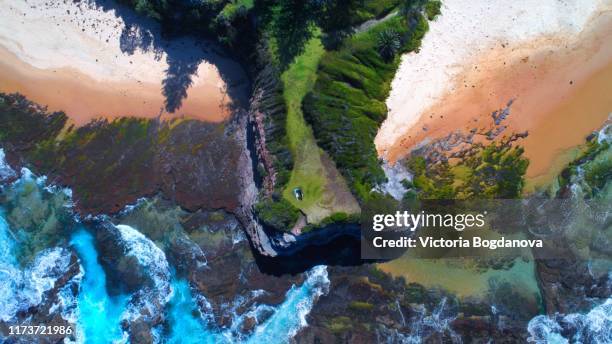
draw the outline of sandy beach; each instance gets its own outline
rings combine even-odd
[[[443,137],[454,131],[468,132],[471,128],[485,133],[493,124],[491,113],[505,106],[509,100],[514,100],[509,116],[503,124],[508,126],[500,137],[516,132],[528,131],[530,136],[520,141],[530,162],[527,178],[541,177],[563,167],[558,158],[562,153],[582,143],[588,134],[602,125],[612,110],[612,99],[608,90],[612,88],[612,45],[609,38],[612,34],[612,0],[569,1],[487,1],[443,0],[442,15],[431,23],[420,52],[403,55],[400,67],[392,84],[392,90],[387,102],[389,113],[375,140],[379,154],[391,162],[407,155],[411,149],[428,140]]]
[[[122,116],[151,117],[180,115],[215,122],[223,121],[229,116],[233,98],[227,94],[245,92],[246,78],[239,74],[242,70],[238,64],[220,56],[213,45],[200,44],[190,37],[169,41],[163,39],[156,24],[151,21],[138,17],[134,13],[111,2],[74,1],[56,1],[46,2],[41,0],[13,1],[0,0],[0,92],[20,92],[35,102],[48,106],[50,110],[63,110],[79,125],[99,117],[112,118]],[[229,90],[226,81],[230,78],[235,89]]]

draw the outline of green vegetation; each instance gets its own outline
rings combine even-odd
[[[273,196],[263,202],[284,199],[284,204],[275,205],[275,210],[284,209],[295,215],[301,209],[312,223],[338,217],[336,213],[358,213],[359,207],[347,190],[343,175],[360,200],[366,199],[373,187],[385,179],[372,141],[380,123],[387,117],[385,102],[401,53],[416,49],[428,26],[423,14],[423,1],[389,0],[335,0],[322,2],[295,0],[218,0],[192,3],[173,0],[122,0],[139,12],[159,21],[167,34],[194,33],[215,38],[261,75],[267,94],[260,107],[264,113],[265,140],[276,177]],[[383,18],[405,4],[410,4],[411,11],[386,18],[370,27],[354,30],[366,21]],[[293,198],[292,189],[299,186],[305,193],[301,202]],[[258,168],[262,175],[271,172],[269,163]],[[295,217],[290,216],[280,221],[267,221],[277,226]],[[262,68],[262,64],[272,64],[274,68]]]
[[[485,198],[516,198],[520,196],[524,183],[524,177],[529,161],[523,157],[523,149],[519,147],[513,147],[506,145],[493,143],[487,146],[479,146],[474,153],[452,166],[445,161],[434,164],[428,164],[423,157],[417,156],[411,158],[408,162],[408,167],[414,175],[412,184],[406,185],[417,190],[419,199],[462,199]],[[408,193],[406,197],[411,197],[412,193]]]
[[[298,210],[287,201],[282,199],[275,201],[267,199],[257,204],[255,208],[255,211],[259,219],[266,225],[280,231],[289,232],[297,220],[300,214]]]
[[[38,113],[44,109],[28,101],[23,95],[13,94],[0,93],[0,114],[2,114],[2,121],[0,121],[0,141],[5,142],[10,142],[24,146],[34,145],[43,140],[53,138],[59,134],[67,122],[68,118],[63,112],[55,112],[41,119]]]
[[[124,205],[135,201],[139,197],[160,192],[188,209],[203,207],[233,209],[238,189],[235,169],[205,163],[220,157],[234,163],[242,152],[234,138],[228,137],[220,125],[193,120],[179,120],[161,121],[153,119],[123,118],[109,122],[105,120],[94,121],[78,128],[67,124],[67,117],[62,113],[48,113],[21,96],[0,94],[0,131],[7,154],[19,156],[26,165],[38,173],[52,175],[56,183],[72,186],[80,211],[93,213],[118,211]],[[173,170],[181,173],[180,181],[166,177],[173,174]],[[216,194],[216,198],[207,198],[196,193],[201,192],[208,194],[212,191]],[[224,180],[223,186],[217,185],[220,179]]]
[[[354,301],[349,304],[349,308],[354,311],[370,311],[374,309],[374,305],[370,303],[366,302],[358,301]]]
[[[393,29],[388,29],[379,33],[377,44],[377,49],[380,55],[386,60],[392,60],[397,54],[401,47],[401,38],[399,33]]]
[[[368,1],[328,2],[323,6],[313,6],[308,2],[280,1],[266,3],[268,16],[263,16],[263,35],[268,38],[266,55],[268,61],[275,63],[282,72],[281,77],[282,83],[275,92],[282,92],[283,102],[286,107],[286,128],[279,128],[283,116],[274,115],[274,130],[267,140],[269,149],[276,158],[277,189],[281,189],[284,199],[303,211],[311,224],[317,224],[337,213],[358,213],[359,207],[348,190],[345,182],[336,169],[333,163],[317,145],[311,127],[305,122],[302,110],[302,100],[315,84],[318,63],[325,51],[320,38],[328,37],[331,31],[345,29],[349,26],[369,19],[381,17],[391,11],[400,1],[388,1],[384,2]],[[304,199],[296,200],[292,193],[295,187],[301,188],[304,194]],[[288,146],[290,156],[282,150]],[[319,227],[310,225],[305,230]],[[320,25],[323,32],[315,27]]]
[[[295,161],[290,178],[283,191],[283,196],[296,207],[303,209],[309,215],[311,208],[320,201],[327,182],[320,156],[321,152],[315,141],[311,129],[305,121],[301,109],[301,102],[305,94],[311,89],[316,77],[316,68],[324,50],[318,38],[312,38],[307,45],[304,53],[298,57],[282,75],[283,89],[283,94],[287,110],[286,129],[289,148]],[[300,201],[296,200],[292,191],[296,187],[300,187],[305,197]]]
[[[573,161],[563,170],[558,178],[559,184],[559,188],[562,189],[568,185],[577,176],[582,173],[582,188],[586,193],[587,196],[592,196],[603,189],[606,185],[608,180],[612,179],[612,148],[609,141],[604,140],[600,143],[594,137],[586,143],[586,147],[584,151],[578,158]]]
[[[390,83],[399,64],[399,56],[389,60],[380,54],[377,49],[380,36],[385,32],[395,31],[401,38],[401,48],[395,53],[400,54],[417,48],[428,27],[425,17],[417,13],[418,22],[413,29],[409,29],[406,18],[402,16],[395,16],[374,26],[370,29],[346,40],[337,51],[327,51],[319,64],[318,77],[312,92],[307,95],[303,104],[305,118],[312,125],[318,144],[330,154],[358,197],[363,201],[367,199],[372,188],[386,179],[380,166],[373,141],[380,124],[386,117],[387,110],[385,102],[390,90]]]
[[[350,318],[345,316],[339,316],[331,319],[330,323],[326,326],[334,333],[342,333],[351,330],[353,326]]]
[[[310,223],[317,223],[336,212],[352,212],[358,209],[353,199],[348,202],[338,200],[336,188],[344,188],[345,194],[350,192],[339,174],[334,171],[327,171],[335,168],[332,163],[324,164],[324,153],[317,145],[311,128],[304,119],[301,106],[303,97],[311,90],[315,82],[317,67],[324,50],[319,37],[313,37],[306,46],[304,53],[297,57],[287,70],[280,76],[283,83],[283,95],[287,109],[286,129],[288,146],[294,159],[294,163],[288,183],[284,186],[283,197],[297,208],[301,209],[307,216]],[[293,191],[297,186],[302,190],[304,196],[302,200],[298,200],[293,196]],[[333,189],[329,185],[336,185]]]
[[[469,157],[462,163],[470,169],[470,171],[464,185],[460,188],[461,198],[499,198],[506,199],[519,197],[524,185],[524,175],[527,169],[529,163],[527,159],[522,156],[524,150],[520,147],[513,147],[506,145],[498,145],[494,143],[485,147],[479,153]]]
[[[315,230],[334,224],[339,224],[360,223],[360,213],[353,213],[349,214],[342,212],[335,212],[330,215],[319,222],[314,224],[309,224],[304,227],[301,231],[303,233],[309,232]]]
[[[229,20],[231,20],[238,15],[245,15],[249,10],[253,8],[254,4],[254,0],[234,0],[234,1],[227,3],[223,8],[220,14],[222,16]]]
[[[437,15],[441,14],[441,1],[433,0],[429,0],[425,5],[424,9],[427,16],[428,20],[434,20]]]

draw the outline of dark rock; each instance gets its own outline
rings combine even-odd
[[[257,323],[256,319],[252,317],[247,317],[244,321],[242,325],[241,331],[245,333],[249,333],[252,332]]]
[[[127,250],[122,240],[119,230],[114,226],[107,222],[103,222],[96,225],[96,244],[98,252],[98,258],[106,273],[107,281],[107,289],[111,295],[116,295],[135,292],[146,286],[152,286],[153,282],[150,276],[138,262],[135,256],[126,256]]]
[[[130,324],[130,343],[135,344],[150,344],[154,342],[150,326],[148,323],[142,320],[136,320]]]

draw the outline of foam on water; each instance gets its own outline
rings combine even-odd
[[[16,243],[9,226],[5,219],[3,211],[0,207],[0,320],[5,321],[11,321],[18,311],[39,305],[43,300],[43,294],[54,287],[55,283],[68,269],[70,261],[70,251],[60,248],[52,248],[39,252],[31,263],[22,271],[16,261],[14,251]]]
[[[172,284],[173,294],[168,306],[167,318],[170,329],[166,342],[169,344],[178,343],[184,343],[189,344],[194,343],[213,343],[217,342],[217,337],[210,331],[206,329],[204,321],[200,315],[197,306],[194,301],[192,295],[188,282],[184,280],[174,280]]]
[[[139,263],[147,268],[152,275],[154,280],[156,289],[161,290],[169,290],[169,266],[163,251],[136,229],[127,225],[117,225],[116,227],[120,232],[125,243],[129,250],[126,254],[136,257]]]
[[[7,180],[16,176],[16,174],[14,170],[6,163],[4,150],[0,147],[0,182]]]
[[[379,187],[383,191],[387,193],[397,200],[401,200],[404,194],[408,191],[402,182],[407,181],[412,182],[413,175],[404,167],[403,162],[396,162],[392,167],[386,160],[381,166],[387,178],[387,182]]]
[[[540,315],[533,318],[528,324],[529,342],[540,344],[549,343],[553,344],[560,343],[590,343],[597,344],[612,343],[612,298],[608,298],[604,303],[595,307],[585,314],[579,313],[574,313],[565,315],[559,314],[552,316]]]
[[[607,124],[599,130],[597,137],[597,140],[600,144],[605,142],[610,143],[612,142],[612,124]],[[612,121],[612,112],[609,116],[608,121]]]
[[[310,270],[304,283],[299,287],[294,286],[288,291],[284,302],[276,308],[274,314],[262,324],[257,327],[252,337],[248,339],[247,343],[257,343],[288,342],[299,330],[307,325],[306,318],[319,296],[327,293],[329,286],[328,272],[326,266],[317,266]]]
[[[99,262],[94,237],[75,215],[72,225],[78,226],[70,237],[70,245],[76,251],[80,265],[79,273],[58,290],[57,298],[49,309],[49,315],[57,314],[77,327],[74,340],[78,343],[128,343],[128,334],[121,324],[125,321],[131,321],[148,313],[152,319],[164,312],[167,326],[153,328],[152,333],[155,342],[179,343],[234,343],[238,342],[261,343],[287,343],[306,323],[306,318],[318,297],[328,291],[329,283],[326,266],[317,266],[307,273],[304,283],[287,291],[284,302],[277,306],[254,304],[240,316],[234,314],[239,306],[261,295],[265,291],[255,290],[246,296],[236,298],[233,306],[223,310],[233,316],[231,327],[220,329],[215,323],[212,308],[204,295],[193,293],[187,281],[173,277],[164,252],[153,242],[135,228],[125,225],[117,225],[126,254],[133,256],[152,278],[153,286],[145,287],[131,295],[110,296],[106,288],[106,273]],[[41,304],[46,291],[54,287],[56,281],[67,272],[70,266],[71,251],[61,247],[54,247],[41,250],[24,269],[20,267],[17,258],[18,239],[4,216],[4,209],[0,206],[0,321],[15,321],[16,312]],[[5,192],[19,194],[21,189],[35,185],[44,191],[33,196],[41,196],[44,192],[63,196],[57,199],[68,208],[72,205],[70,190],[47,185],[45,176],[37,177],[29,169],[22,169],[19,179],[6,186]],[[249,317],[255,320],[255,328],[250,336],[240,332]],[[14,172],[4,161],[4,152],[0,150],[0,173],[7,175]],[[236,236],[233,241],[245,240],[242,236]],[[107,217],[100,217],[99,221],[108,221]],[[73,342],[68,337],[64,343]]]
[[[126,256],[133,256],[138,260],[139,264],[145,268],[154,283],[152,290],[144,288],[137,292],[132,298],[129,306],[122,318],[128,320],[134,320],[140,316],[142,309],[147,309],[150,314],[155,314],[161,311],[158,307],[162,307],[167,303],[171,296],[170,281],[170,269],[164,252],[151,241],[136,229],[126,225],[117,225],[116,227],[120,232],[122,239],[128,250]]]
[[[80,288],[77,303],[77,331],[82,333],[82,341],[89,343],[108,343],[119,342],[123,340],[124,334],[120,326],[120,321],[127,302],[127,296],[110,297],[106,289],[106,275],[98,261],[98,256],[92,235],[83,229],[73,235],[71,243],[78,253],[81,262],[84,275]]]
[[[230,328],[220,330],[208,323],[211,319],[207,313],[203,315],[199,313],[191,291],[187,282],[183,280],[173,280],[173,295],[168,305],[168,322],[170,326],[170,332],[167,338],[167,343],[235,343],[242,342],[255,344],[260,343],[288,343],[306,323],[306,316],[311,310],[317,298],[327,292],[329,285],[327,270],[325,266],[318,266],[308,272],[305,282],[300,286],[294,286],[288,291],[284,302],[276,307],[265,305],[256,305],[242,315],[234,317]],[[256,326],[251,336],[247,336],[240,334],[239,330],[247,317],[255,318]],[[271,314],[266,320],[261,319],[264,314]],[[254,296],[261,291],[253,291]]]

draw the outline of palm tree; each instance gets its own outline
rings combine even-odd
[[[378,38],[377,45],[377,49],[382,58],[388,61],[394,58],[401,46],[401,38],[399,33],[393,29],[388,29],[379,33]]]

